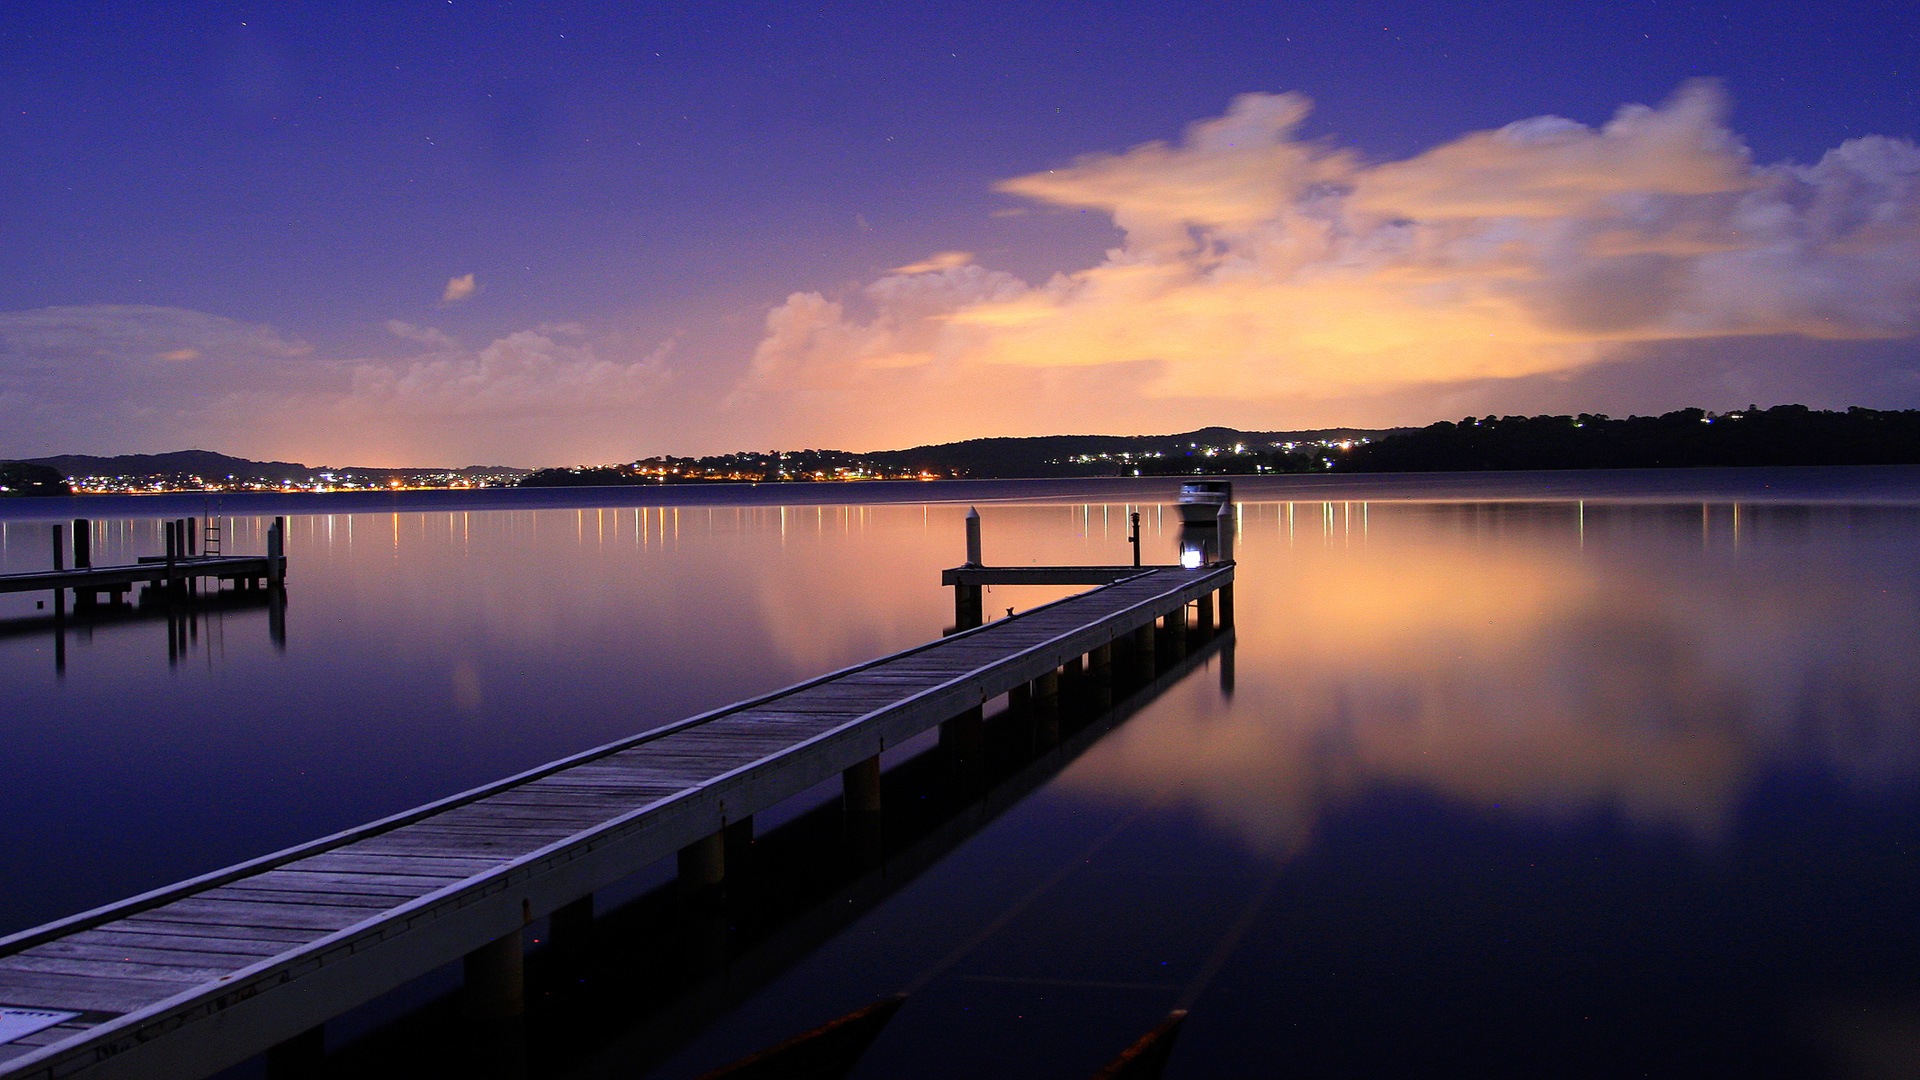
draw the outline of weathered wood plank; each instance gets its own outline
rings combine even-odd
[[[317,930],[330,931],[343,928],[366,919],[370,912],[365,908],[324,906],[319,904],[293,905],[231,899],[213,899],[197,896],[175,901],[142,914],[145,919],[158,922],[180,922],[248,927]]]
[[[168,934],[145,931],[151,928],[142,927],[133,929],[101,929],[82,931],[62,939],[34,947],[39,950],[71,946],[80,947],[151,949],[170,952],[186,952],[258,957],[279,954],[290,946],[285,940],[267,940]],[[124,927],[125,923],[113,923],[111,927]]]
[[[247,964],[191,964],[130,959],[103,959],[87,957],[33,955],[29,953],[12,956],[0,960],[0,982],[7,980],[9,972],[41,972],[73,975],[88,978],[99,977],[174,981],[197,983],[217,979]]]
[[[7,969],[0,971],[0,1003],[24,1007],[73,1011],[131,1012],[198,985],[200,980],[139,979],[99,976],[87,976]]]
[[[198,898],[212,900],[230,900],[252,903],[290,904],[302,906],[323,906],[369,910],[379,910],[397,906],[412,898],[414,894],[373,895],[306,889],[277,889],[253,884],[250,878],[243,881],[197,893]]]
[[[27,957],[40,956],[127,962],[144,961],[158,964],[188,967],[225,966],[224,970],[232,970],[258,962],[262,955],[270,955],[281,950],[273,949],[266,954],[173,949],[87,942],[68,939],[42,944],[19,955]]]
[[[288,864],[282,869],[350,873],[354,872],[391,873],[462,880],[499,865],[501,859],[490,857],[371,852],[362,850],[358,842],[321,854],[307,857]]]

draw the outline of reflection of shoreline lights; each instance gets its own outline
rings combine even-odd
[[[1341,805],[1402,784],[1541,824],[1608,816],[1710,845],[1726,840],[1755,781],[1781,762],[1812,761],[1867,789],[1920,777],[1920,730],[1909,720],[1920,682],[1907,657],[1917,616],[1848,540],[1824,547],[1820,573],[1787,573],[1808,542],[1799,507],[1762,516],[1802,531],[1759,530],[1761,549],[1742,544],[1739,566],[1710,554],[1674,559],[1677,549],[1699,544],[1695,519],[1569,504],[1563,517],[1477,506],[1422,508],[1373,504],[1371,517],[1385,517],[1369,548],[1291,544],[1283,507],[1251,504],[1243,547],[1238,676],[1231,703],[1197,687],[1187,707],[1117,731],[1072,770],[1065,783],[1084,792],[1126,797],[1177,785],[1181,801],[1252,848],[1278,854],[1308,840]],[[1606,522],[1602,555],[1594,556],[1595,520]],[[1886,519],[1912,523],[1907,510]]]
[[[1180,557],[1180,563],[1183,568],[1190,569],[1198,569],[1203,564],[1204,556],[1202,550],[1196,547],[1183,548]]]

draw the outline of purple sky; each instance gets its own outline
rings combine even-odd
[[[548,464],[772,446],[864,449],[989,434],[1423,422],[1470,413],[1759,404],[1920,406],[1920,101],[1920,17],[1909,4],[1103,5],[574,6],[433,1],[403,4],[14,4],[0,33],[0,456],[206,448],[315,462]]]

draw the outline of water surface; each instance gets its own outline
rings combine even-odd
[[[1085,1076],[1178,1004],[1193,1010],[1168,1076],[1845,1076],[1912,1075],[1920,1054],[1920,572],[1911,474],[1836,472],[1831,499],[1808,477],[1715,479],[1689,500],[1682,474],[1446,483],[1421,501],[1284,482],[1240,484],[1238,626],[1232,641],[999,816],[981,815],[927,866],[896,873],[886,893],[667,1042],[596,1044],[533,1059],[543,1074],[689,1077],[905,987],[914,993],[855,1076]],[[293,516],[283,641],[257,603],[54,627],[29,597],[0,597],[6,723],[0,729],[0,931],[29,925],[425,801],[582,748],[939,635],[952,613],[937,570],[959,561],[963,502],[778,503],[761,488],[729,505],[709,491],[681,505],[517,505]],[[1125,562],[1126,514],[1144,513],[1149,561],[1172,559],[1179,538],[1163,485],[1002,486],[960,491],[982,505],[990,563]],[[44,567],[49,525],[19,516],[0,524],[0,569]],[[97,563],[159,550],[150,522],[97,525]],[[1060,590],[994,589],[987,610],[1030,607]],[[257,551],[265,519],[241,516],[228,546]]]

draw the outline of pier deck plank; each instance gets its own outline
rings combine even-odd
[[[202,1076],[254,1054],[521,927],[527,917],[542,915],[1071,661],[1232,582],[1231,568],[1100,568],[1088,577],[1111,584],[922,646],[615,743],[372,824],[0,940],[0,1007],[61,1010],[83,1015],[0,1046],[0,1078]],[[34,574],[36,588],[90,587],[102,571],[67,571],[95,575],[82,584]],[[155,564],[112,568],[114,574],[151,574]]]

